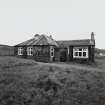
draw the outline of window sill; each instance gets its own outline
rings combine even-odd
[[[88,57],[72,57],[75,59],[88,59]]]
[[[18,54],[18,56],[23,56],[23,54]]]

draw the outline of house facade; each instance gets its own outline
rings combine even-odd
[[[63,62],[70,61],[89,62],[89,61],[94,62],[94,57],[95,41],[94,34],[92,31],[91,36],[91,38],[90,39],[78,40],[70,40],[56,41],[51,37],[53,36],[40,35],[36,34],[32,39],[26,41],[15,46],[14,47],[14,51],[16,56],[24,58],[29,58],[33,59],[37,61],[46,62],[55,62],[53,61],[60,62],[60,61]]]

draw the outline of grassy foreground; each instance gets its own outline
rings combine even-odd
[[[81,69],[77,69],[77,65],[75,64],[76,67],[67,67],[63,68],[59,66],[50,65],[46,64],[46,65],[38,63],[32,60],[18,59],[20,58],[10,57],[0,57],[0,105],[105,105],[105,74],[104,70],[102,73],[102,68],[103,70],[105,69],[99,66],[99,69],[101,69],[101,71],[92,71],[93,67],[95,70],[95,67],[90,66],[91,70],[91,71],[85,69],[81,67]]]

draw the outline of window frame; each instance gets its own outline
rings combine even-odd
[[[27,47],[27,55],[29,56],[33,56],[33,47]]]
[[[73,48],[73,58],[88,58],[90,56],[88,55],[88,47],[75,47]],[[84,52],[86,53],[86,56],[83,55]],[[80,49],[82,49],[81,51]],[[77,54],[77,56],[75,54]],[[80,53],[82,53],[80,54]],[[81,56],[80,56],[81,55]]]
[[[52,45],[50,48],[50,57],[54,57],[54,47]]]
[[[23,47],[18,47],[18,55],[23,55]]]

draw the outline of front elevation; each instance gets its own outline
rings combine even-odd
[[[65,61],[89,61],[94,62],[94,52],[95,44],[94,33],[91,34],[91,39],[81,40],[73,40],[59,41],[55,41],[51,36],[41,35],[36,34],[33,38],[29,40],[19,44],[14,47],[15,49],[15,55],[20,57],[27,58],[35,59],[37,61],[47,62],[58,61],[64,62]]]

